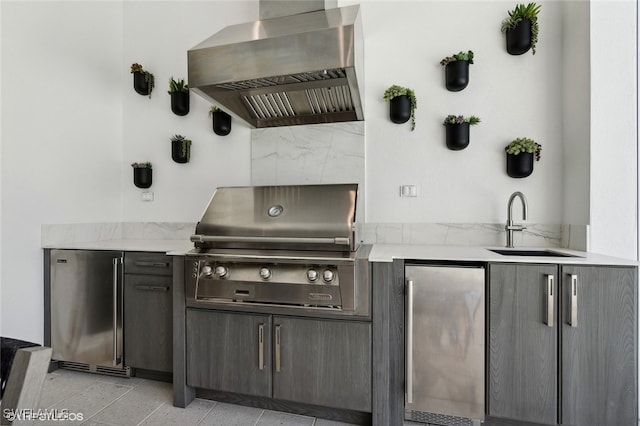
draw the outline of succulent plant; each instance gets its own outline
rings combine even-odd
[[[517,155],[524,152],[529,153],[535,154],[535,160],[538,161],[540,160],[541,150],[541,145],[537,143],[533,140],[528,138],[517,138],[510,143],[505,149],[508,154]]]
[[[174,93],[187,92],[189,91],[188,86],[188,85],[184,83],[184,79],[176,80],[172,77],[171,77],[169,81],[169,89],[168,94]]]
[[[473,61],[474,55],[473,51],[470,50],[466,52],[467,53],[463,52],[462,51],[456,54],[451,55],[453,56],[446,57],[440,61],[440,64],[444,66],[452,62],[459,61],[466,61],[470,63],[468,64],[473,64]]]
[[[514,29],[519,23],[527,19],[531,20],[531,46],[532,54],[535,55],[536,51],[536,44],[538,40],[539,27],[537,19],[541,6],[534,3],[529,3],[528,5],[518,4],[513,11],[508,11],[509,18],[505,19],[502,23],[501,30],[503,32]]]
[[[181,144],[181,150],[182,156],[186,158],[187,162],[189,161],[190,157],[190,148],[192,141],[181,135],[177,134],[171,138],[172,143],[173,142],[180,142]]]
[[[385,101],[389,101],[394,98],[400,96],[408,96],[410,100],[411,104],[411,130],[413,131],[415,128],[415,110],[417,107],[417,101],[415,93],[412,89],[396,85],[393,85],[385,90],[383,97]]]
[[[149,98],[151,97],[151,93],[153,89],[155,86],[155,79],[153,74],[147,71],[143,70],[143,66],[137,63],[133,63],[131,66],[131,73],[140,73],[144,75],[144,79],[147,84],[148,84],[149,92]]]
[[[152,169],[152,164],[149,162],[139,162],[141,163],[136,162],[134,163],[133,163],[130,165],[134,168],[145,168]]]
[[[467,123],[471,125],[473,125],[477,124],[481,121],[479,117],[473,116],[465,117],[461,115],[456,116],[454,115],[448,115],[444,120],[443,124],[458,124]]]

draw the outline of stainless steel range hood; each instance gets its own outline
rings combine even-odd
[[[260,20],[227,27],[188,51],[188,81],[190,89],[256,128],[363,120],[362,81],[358,82],[356,74],[362,79],[363,47],[359,5],[325,10],[325,1],[290,1],[260,0]]]

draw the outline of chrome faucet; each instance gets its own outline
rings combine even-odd
[[[522,219],[527,221],[527,210],[528,210],[526,198],[523,193],[517,191],[512,194],[509,199],[507,208],[508,212],[508,216],[505,228],[506,232],[506,247],[514,247],[513,242],[513,231],[522,231],[527,228],[522,225],[514,225],[512,217],[512,210],[513,202],[516,197],[519,197],[522,203]]]

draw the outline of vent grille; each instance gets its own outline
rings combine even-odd
[[[411,410],[407,412],[405,417],[410,420],[433,425],[452,426],[469,426],[480,425],[480,421],[467,418],[441,414]]]
[[[339,68],[337,69],[325,70],[269,77],[219,84],[215,86],[219,88],[236,91],[277,86],[285,84],[312,82],[343,78],[347,77],[345,69]]]
[[[120,367],[114,367],[100,366],[82,363],[62,361],[61,360],[58,364],[60,368],[71,370],[84,372],[91,373],[95,373],[113,376],[122,377],[130,377],[130,367],[118,368]]]

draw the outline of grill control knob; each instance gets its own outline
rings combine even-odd
[[[314,269],[310,269],[306,271],[307,278],[310,282],[314,282],[318,280],[319,276],[318,272]]]
[[[328,269],[327,269],[323,271],[323,273],[322,278],[325,283],[331,283],[334,279],[334,273],[332,270]]]
[[[228,270],[225,266],[219,265],[215,267],[215,275],[219,277],[220,278],[226,278],[228,275]]]
[[[204,276],[210,276],[213,274],[213,270],[211,266],[210,265],[206,265],[204,266],[203,266],[201,271]]]
[[[261,267],[259,271],[259,273],[260,277],[264,280],[268,280],[272,275],[272,271],[267,267]]]

